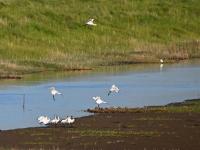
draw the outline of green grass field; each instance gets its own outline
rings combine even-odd
[[[165,1],[155,0],[66,0],[0,0],[0,74],[9,74],[26,73],[39,71],[54,70],[87,69],[102,65],[114,65],[126,63],[138,63],[159,62],[160,57],[168,61],[200,57],[200,1],[198,0],[167,0]],[[93,28],[88,27],[83,24],[90,18],[94,18],[97,25]]]

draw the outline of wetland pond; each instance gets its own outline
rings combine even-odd
[[[62,118],[73,115],[73,116],[78,117],[89,115],[85,110],[89,108],[94,108],[96,105],[92,97],[95,96],[100,96],[109,104],[104,104],[100,107],[140,107],[152,105],[161,105],[188,99],[200,98],[200,60],[193,60],[189,61],[184,61],[172,64],[165,64],[161,67],[160,64],[141,64],[103,67],[97,68],[91,71],[59,72],[50,72],[27,75],[20,80],[0,80],[0,129],[2,130],[40,126],[36,118],[41,115],[46,115],[52,118],[56,115],[60,116]],[[55,102],[51,96],[49,88],[53,86],[64,95],[56,95]],[[120,93],[113,93],[108,97],[108,91],[112,84],[116,84],[120,89]]]

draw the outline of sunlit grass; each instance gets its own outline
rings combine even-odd
[[[187,100],[181,103],[175,103],[169,104],[166,106],[168,110],[168,111],[173,112],[200,112],[200,100],[198,99],[196,100]]]
[[[173,1],[169,0],[165,1],[154,0],[150,1],[146,0],[141,1],[123,0],[116,1],[114,0],[107,1],[87,0],[52,0],[48,1],[42,0],[0,0],[0,60],[7,66],[6,63],[11,64],[15,64],[15,67],[3,67],[0,70],[2,72],[6,71],[14,73],[24,73],[45,70],[58,70],[88,68],[101,65],[111,65],[127,63],[150,62],[159,62],[159,58],[162,57],[168,61],[175,60],[186,59],[200,56],[200,43],[198,40],[200,36],[199,26],[200,22],[199,7],[200,3],[198,0],[190,1]],[[85,21],[90,17],[95,18],[97,25],[94,29],[84,26]]]

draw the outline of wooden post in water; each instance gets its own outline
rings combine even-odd
[[[25,94],[21,95],[23,96],[23,103],[22,107],[23,109],[23,113],[25,110]]]

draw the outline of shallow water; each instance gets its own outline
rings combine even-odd
[[[49,72],[45,73],[28,75],[21,80],[0,80],[0,130],[19,128],[40,126],[37,121],[37,117],[40,115],[47,115],[52,118],[56,115],[63,117],[70,115],[77,117],[88,115],[84,110],[95,107],[95,104],[91,96],[100,96],[109,103],[102,105],[102,107],[115,106],[140,107],[150,105],[159,105],[195,98],[200,98],[200,60],[194,60],[192,61],[188,61],[175,64],[165,64],[161,68],[159,64],[144,64],[97,68],[92,71],[70,72]],[[49,88],[54,85],[59,91],[63,93],[63,96],[59,95],[56,96],[55,102],[50,94]],[[120,92],[116,94],[107,95],[108,90],[113,83],[114,83],[120,87]],[[25,100],[23,103],[23,94],[25,94]]]

